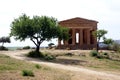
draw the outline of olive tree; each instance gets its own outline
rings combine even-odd
[[[93,32],[94,37],[98,38],[97,39],[97,53],[99,49],[99,43],[101,39],[101,38],[105,38],[105,34],[107,34],[107,31],[102,29],[101,30],[97,30]]]
[[[57,21],[56,19],[52,17],[42,16],[34,16],[31,18],[25,14],[23,14],[23,15],[15,19],[14,20],[11,24],[11,31],[10,36],[15,36],[13,37],[17,40],[23,41],[28,38],[36,45],[36,52],[40,52],[39,51],[40,46],[43,41],[48,40],[48,41],[52,39],[53,38],[68,39],[68,29],[63,27],[61,27],[59,26]]]

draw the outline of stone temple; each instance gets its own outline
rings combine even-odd
[[[75,18],[74,18],[66,20],[60,21],[59,24],[60,25],[64,27],[65,27],[69,28],[69,32],[70,38],[68,41],[62,41],[58,39],[58,44],[57,48],[60,49],[68,49],[66,48],[71,49],[92,49],[97,47],[97,41],[95,37],[94,37],[92,33],[97,30],[97,23],[99,22],[92,20],[90,20],[82,18],[77,17]]]

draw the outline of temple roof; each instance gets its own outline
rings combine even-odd
[[[63,23],[98,23],[98,21],[86,19],[84,18],[77,17],[73,18],[65,20],[59,22],[60,24]]]

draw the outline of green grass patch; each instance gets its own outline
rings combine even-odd
[[[22,72],[22,76],[29,76],[34,77],[34,75],[33,71],[29,70],[23,70]]]
[[[37,64],[34,66],[38,69],[43,68],[38,64]]]
[[[94,57],[98,56],[98,52],[96,50],[92,50],[90,53],[91,56]]]

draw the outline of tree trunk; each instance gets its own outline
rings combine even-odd
[[[36,46],[36,51],[35,49],[36,53],[36,55],[35,53],[36,57],[44,57],[44,55],[39,51],[40,49],[40,45],[38,46]]]
[[[99,44],[100,38],[97,42],[97,53],[99,50]]]
[[[97,43],[97,53],[99,49],[99,43]]]
[[[40,46],[39,44],[36,48],[36,52],[39,52]]]

